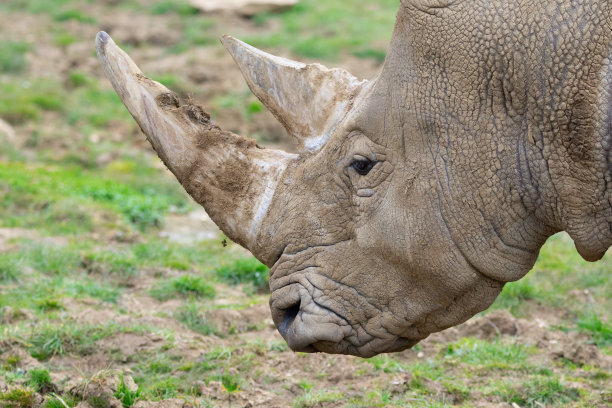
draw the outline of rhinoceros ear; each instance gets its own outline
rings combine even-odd
[[[316,151],[323,145],[349,110],[355,97],[365,82],[359,80],[343,69],[329,69],[319,64],[306,64],[271,55],[229,36],[224,36],[221,41],[237,63],[251,90],[282,124],[289,133],[297,139],[300,151]]]

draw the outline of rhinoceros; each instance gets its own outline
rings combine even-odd
[[[594,0],[401,0],[391,43],[380,74],[367,82],[344,71],[273,56],[226,35],[222,39],[253,92],[297,141],[299,154],[258,147],[257,142],[220,129],[201,107],[182,101],[164,86],[147,78],[105,32],[98,33],[96,47],[108,78],[162,160],[194,200],[201,204],[224,233],[270,267],[270,306],[275,326],[294,351],[350,354],[365,357],[408,349],[430,334],[458,324],[489,307],[506,283],[520,279],[532,268],[547,237],[566,230],[582,257],[591,262],[600,259],[612,244],[612,3]]]

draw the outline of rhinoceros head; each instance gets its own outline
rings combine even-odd
[[[546,64],[537,48],[521,54],[516,37],[532,29],[548,30],[546,25],[530,23],[531,14],[519,30],[514,22],[523,19],[521,7],[488,10],[490,2],[438,1],[403,0],[387,60],[378,78],[362,82],[343,70],[330,70],[318,64],[307,65],[267,54],[227,36],[222,40],[242,71],[252,90],[298,142],[299,155],[258,147],[255,142],[219,129],[200,107],[183,103],[163,86],[146,78],[104,32],[98,35],[97,48],[108,77],[161,158],[195,200],[203,205],[213,220],[229,236],[270,267],[271,309],[275,324],[292,349],[367,356],[409,348],[432,333],[459,323],[490,306],[506,282],[519,279],[532,267],[542,244],[551,233],[568,228],[556,212],[560,207],[542,205],[551,200],[542,190],[552,182],[554,170],[543,158],[547,150],[537,143],[546,137],[539,106],[548,102],[538,100],[536,83],[546,89],[547,69],[537,70],[535,63]],[[587,258],[601,257],[607,246],[591,247],[580,235],[584,225],[574,234],[578,247]],[[537,37],[523,36],[527,41],[538,41]]]

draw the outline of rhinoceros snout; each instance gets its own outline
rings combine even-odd
[[[279,311],[282,315],[281,322],[278,328],[279,332],[285,337],[286,337],[292,324],[297,316],[300,310],[300,303],[299,301],[295,304],[290,306],[286,309]]]
[[[282,296],[272,296],[270,304],[273,320],[279,332],[286,341],[292,350],[304,352],[314,352],[316,351],[312,346],[313,339],[304,335],[303,331],[304,327],[300,322],[302,318],[301,313],[301,306],[302,304],[300,292],[296,285],[292,285],[281,290],[285,294]],[[276,301],[272,300],[276,297]]]
[[[345,320],[327,308],[319,304],[311,292],[305,288],[303,284],[295,283],[279,289],[273,292],[270,299],[271,312],[275,324],[279,332],[293,351],[310,352],[327,351],[330,344],[338,345],[349,334],[346,330],[350,327]]]
[[[302,352],[316,352],[317,350],[312,346],[313,339],[309,336],[305,336],[303,332],[304,327],[300,324],[298,316],[300,315],[300,301],[284,309],[271,312],[279,317],[275,320],[281,321],[277,326],[278,330],[284,339],[285,339],[292,350]]]

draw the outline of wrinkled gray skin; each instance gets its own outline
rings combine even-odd
[[[246,247],[271,269],[271,308],[274,322],[293,350],[351,354],[365,357],[409,348],[430,334],[460,323],[492,304],[506,282],[518,280],[531,269],[545,240],[556,231],[568,231],[581,255],[590,262],[600,259],[612,244],[611,84],[612,6],[605,0],[513,0],[402,0],[386,63],[377,79],[361,83],[343,72],[276,59],[227,37],[223,39],[255,93],[297,139],[302,152],[296,156],[261,148],[238,136],[224,132],[192,112],[194,107],[176,102],[166,89],[143,78],[133,66],[112,62],[124,58],[103,32],[98,37],[98,52],[112,82],[162,158],[183,185],[230,237]],[[369,159],[376,164],[367,175],[359,175],[353,164]],[[170,127],[180,133],[166,141]],[[322,85],[321,76],[330,80],[333,86]]]

